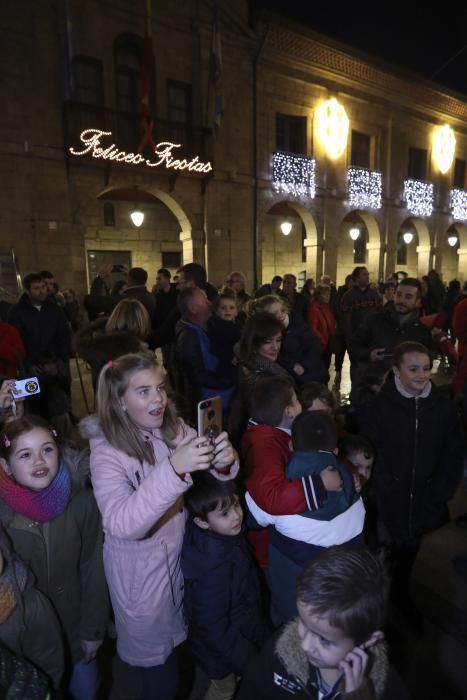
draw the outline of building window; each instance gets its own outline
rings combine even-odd
[[[277,113],[276,116],[276,149],[279,150],[297,154],[306,154],[306,117],[294,116]]]
[[[466,161],[459,159],[455,159],[453,186],[457,188],[464,189],[465,187],[465,179]]]
[[[105,226],[115,226],[115,212],[113,203],[109,202],[105,202],[103,207],[104,223]]]
[[[191,115],[191,85],[186,83],[171,80],[167,80],[168,107],[168,117],[169,121],[187,124],[191,123],[192,120]]]
[[[357,167],[370,168],[370,150],[371,140],[369,135],[358,132],[359,131],[352,130],[351,151],[351,165]]]
[[[413,179],[424,180],[426,179],[427,169],[427,151],[428,150],[410,147],[409,149],[408,168],[408,177]]]
[[[175,251],[163,251],[162,254],[162,267],[168,268],[177,269],[181,267],[181,252]]]
[[[140,87],[141,83],[143,60],[143,41],[139,36],[128,34],[124,34],[117,38],[114,46],[115,68],[116,92],[116,105],[118,110],[131,113],[138,112],[140,105],[141,95],[141,91]]]
[[[397,244],[397,265],[407,265],[407,246],[402,237],[403,236],[399,234]]]
[[[74,96],[75,100],[81,103],[91,105],[102,105],[104,101],[103,86],[102,65],[101,61],[88,57],[79,55],[73,57],[72,67],[73,71],[74,89]]]
[[[192,120],[192,96],[191,85],[186,83],[171,80],[167,80],[167,99],[169,127],[169,139],[176,143],[183,143],[185,147],[191,145],[187,143],[188,137],[188,131],[187,126],[182,126],[191,124]]]

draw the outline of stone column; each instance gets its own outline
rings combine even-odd
[[[195,262],[205,266],[205,236],[204,231],[191,229],[191,231],[184,231],[180,232],[180,240],[182,244],[183,258],[183,264]]]
[[[418,255],[418,277],[422,277],[422,276],[427,274],[430,269],[432,269],[433,261],[433,250],[431,246],[423,246],[419,245],[416,250]]]

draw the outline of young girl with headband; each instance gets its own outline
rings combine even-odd
[[[10,537],[15,552],[19,555],[35,576],[37,587],[52,603],[63,631],[66,655],[71,661],[68,691],[74,700],[92,700],[98,696],[99,676],[95,657],[104,637],[108,618],[108,598],[102,559],[102,532],[99,514],[91,489],[83,483],[81,454],[68,448],[60,455],[54,430],[41,418],[30,415],[7,422],[0,437],[0,521]]]
[[[142,671],[144,699],[172,700],[177,693],[178,673],[174,650],[186,637],[183,609],[183,580],[180,561],[185,522],[182,496],[192,483],[190,472],[209,469],[219,479],[233,478],[238,470],[236,455],[224,431],[212,443],[197,437],[195,431],[178,418],[167,395],[164,370],[151,354],[127,354],[106,365],[99,376],[97,396],[97,415],[83,421],[83,434],[91,440],[91,474],[96,499],[102,515],[105,535],[104,564],[115,617],[118,653],[121,659]]]

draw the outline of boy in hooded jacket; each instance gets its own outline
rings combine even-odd
[[[243,675],[248,665],[256,655],[265,639],[266,631],[261,612],[262,608],[259,584],[254,563],[242,531],[243,512],[239,501],[237,486],[234,481],[220,482],[208,473],[197,473],[193,479],[194,483],[185,496],[186,504],[191,516],[187,525],[182,553],[182,568],[185,581],[185,612],[188,623],[188,637],[195,663],[206,675],[210,681],[205,700],[227,700],[234,696],[238,678]]]

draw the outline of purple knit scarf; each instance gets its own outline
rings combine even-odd
[[[64,511],[69,501],[71,493],[71,478],[68,470],[62,462],[51,484],[38,492],[18,484],[0,468],[0,496],[14,512],[22,515],[34,521],[45,522],[55,519]]]

